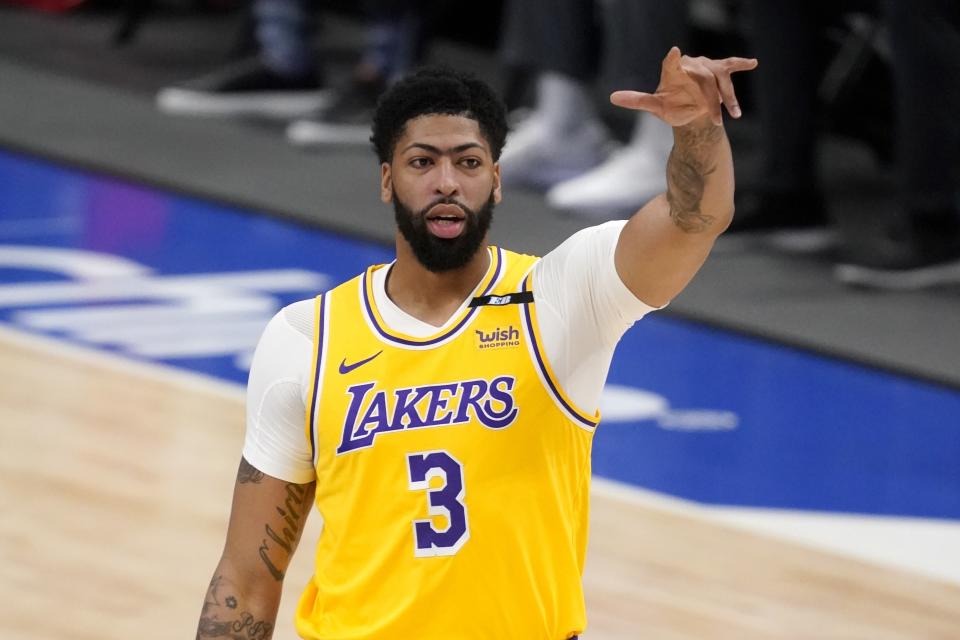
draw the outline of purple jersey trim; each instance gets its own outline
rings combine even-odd
[[[443,341],[459,331],[473,318],[479,307],[472,307],[456,325],[439,336],[422,340],[401,338],[388,333],[378,322],[372,306],[372,293],[369,289],[370,272],[368,271],[362,279],[364,310],[378,334],[387,341],[402,345],[420,347],[434,345]],[[500,247],[496,248],[497,256],[497,263],[492,277],[480,296],[487,295],[498,282],[504,263],[504,257]]]
[[[324,339],[324,331],[326,307],[326,292],[320,296],[319,305],[319,312],[317,316],[318,327],[317,331],[316,358],[316,364],[314,368],[313,391],[310,402],[309,414],[310,436],[311,456],[315,466],[318,462],[317,457],[317,442],[315,421],[317,400],[319,392],[319,387],[320,371],[322,367],[322,355]]]
[[[567,402],[556,385],[549,372],[532,324],[531,304],[523,304],[523,311],[524,320],[538,366],[553,396],[575,420],[592,429],[597,426],[598,421],[587,418],[577,409]],[[528,291],[529,276],[524,278],[522,291]]]

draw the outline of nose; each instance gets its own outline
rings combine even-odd
[[[455,168],[452,162],[448,159],[444,158],[437,165],[437,176],[436,189],[437,193],[447,197],[459,194],[459,184]]]

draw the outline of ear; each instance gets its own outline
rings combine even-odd
[[[498,161],[493,166],[494,180],[493,193],[494,203],[498,204],[502,201],[501,181],[500,166]]]
[[[388,162],[381,163],[381,188],[380,197],[382,202],[387,203],[392,202],[393,191],[392,170],[391,166]]]

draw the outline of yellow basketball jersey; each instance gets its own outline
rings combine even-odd
[[[581,632],[585,625],[582,579],[587,533],[591,440],[599,416],[577,409],[559,386],[542,351],[529,275],[536,258],[490,247],[491,264],[472,304],[448,328],[426,339],[397,334],[384,324],[371,293],[374,268],[317,298],[314,373],[306,430],[313,446],[317,478],[316,503],[325,523],[317,547],[315,573],[301,598],[296,615],[297,629],[304,638],[327,640],[368,639],[411,640],[563,640]]]

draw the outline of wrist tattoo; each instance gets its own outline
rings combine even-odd
[[[204,638],[225,638],[229,640],[268,640],[272,637],[273,627],[271,623],[262,620],[258,620],[251,614],[243,611],[238,619],[229,621],[221,621],[214,617],[201,617],[197,635],[197,640]]]
[[[273,629],[273,623],[257,619],[250,612],[242,611],[237,619],[221,621],[218,616],[224,603],[229,609],[236,609],[238,605],[237,598],[233,595],[227,595],[221,603],[220,591],[224,584],[223,576],[217,574],[211,581],[203,606],[198,626],[196,639],[200,640],[204,638],[224,638],[230,640],[271,640]]]
[[[685,232],[696,233],[704,231],[713,224],[715,217],[704,213],[700,210],[707,178],[716,168],[709,163],[714,147],[723,139],[723,128],[718,126],[709,126],[702,128],[682,127],[677,129],[677,139],[669,158],[667,166],[667,197],[670,215],[676,225]]]

